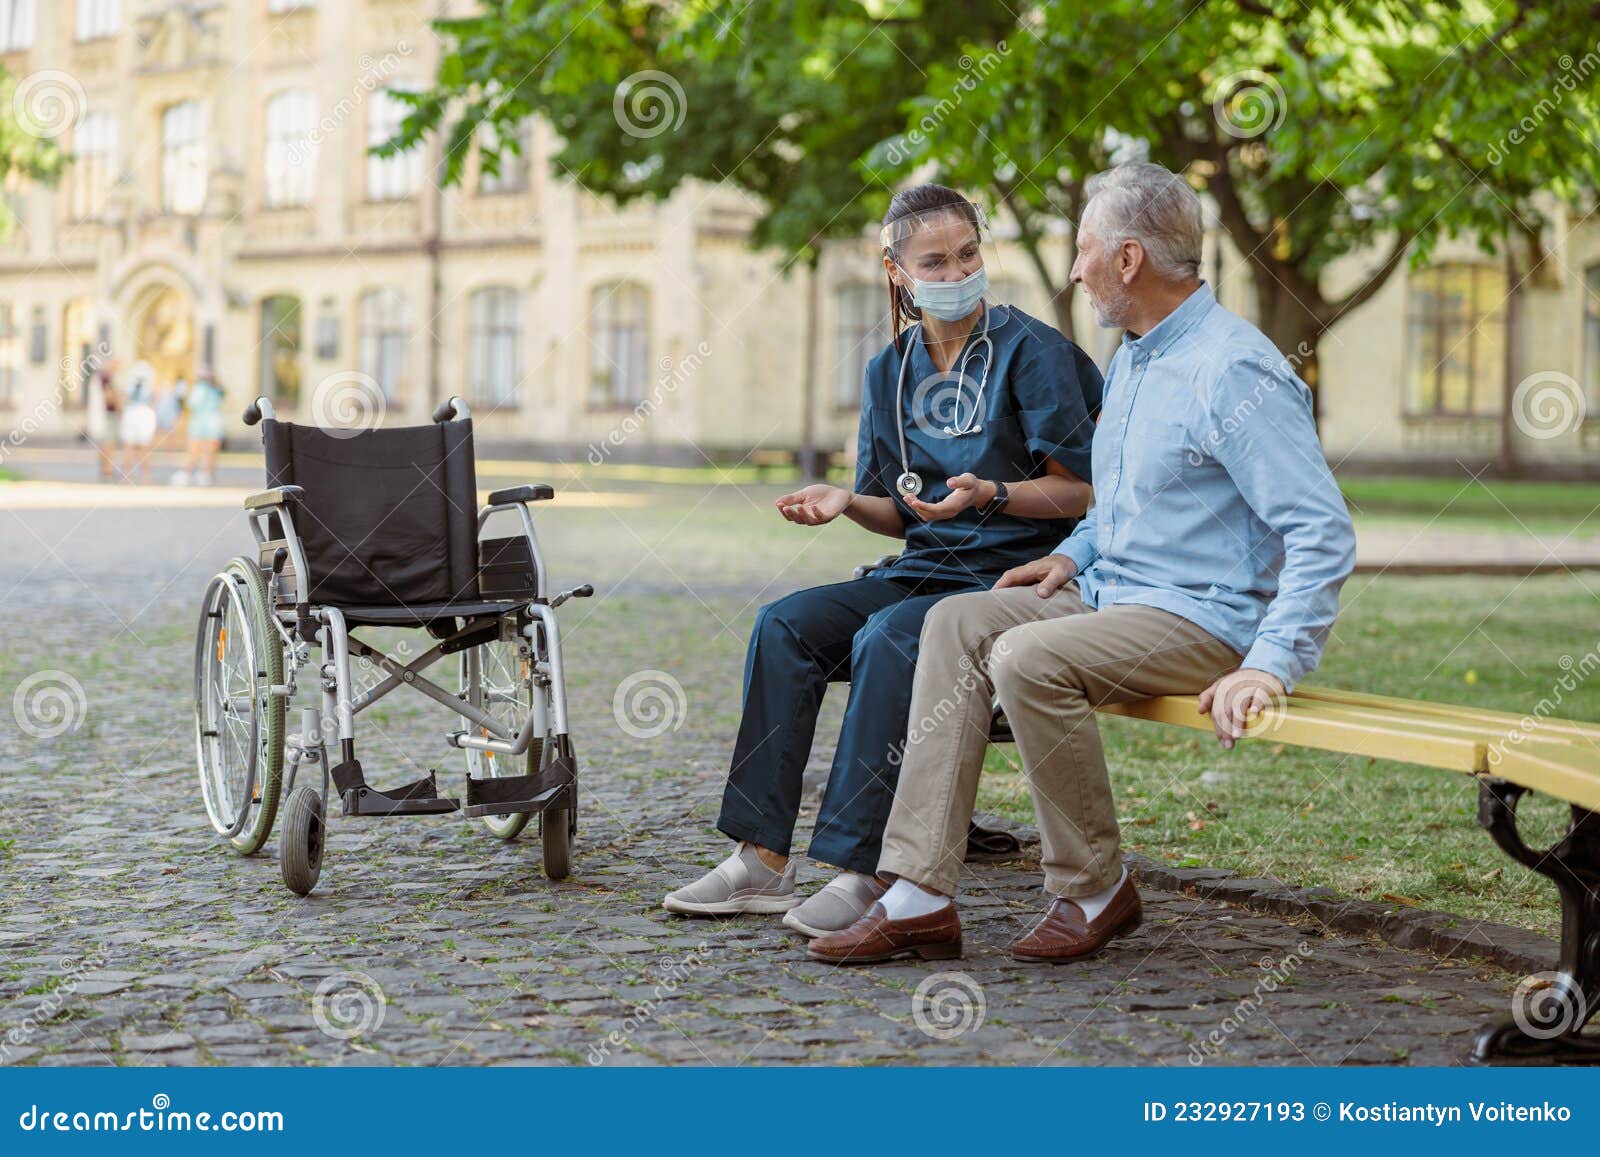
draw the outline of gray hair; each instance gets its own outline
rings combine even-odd
[[[1152,162],[1129,162],[1092,176],[1085,186],[1089,202],[1097,207],[1099,218],[1096,234],[1112,247],[1132,238],[1142,245],[1154,271],[1169,280],[1199,275],[1204,230],[1202,204],[1188,183],[1165,167]]]

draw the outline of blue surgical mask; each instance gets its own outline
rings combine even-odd
[[[972,274],[958,281],[930,281],[914,278],[913,304],[924,313],[942,321],[957,321],[970,315],[979,305],[988,291],[987,269],[981,267]]]

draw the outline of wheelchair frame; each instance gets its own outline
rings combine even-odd
[[[367,785],[355,752],[355,716],[405,685],[460,715],[482,734],[463,729],[445,735],[450,748],[515,759],[527,756],[537,739],[536,769],[529,776],[473,779],[469,762],[466,816],[521,818],[494,832],[513,839],[531,814],[541,814],[547,876],[562,879],[570,869],[570,841],[577,831],[576,763],[569,732],[561,642],[555,610],[570,598],[593,595],[588,583],[547,598],[547,576],[528,502],[554,497],[549,486],[523,486],[494,492],[476,516],[476,542],[494,513],[517,511],[532,566],[532,597],[510,596],[503,612],[454,616],[461,623],[420,655],[406,663],[355,636],[340,607],[312,603],[306,553],[293,518],[300,486],[279,486],[247,497],[244,509],[261,559],[271,550],[271,567],[257,563],[265,582],[267,620],[283,648],[282,682],[272,682],[268,694],[286,706],[294,700],[302,671],[313,668],[321,701],[300,706],[298,731],[281,735],[286,765],[281,794],[288,799],[281,833],[283,878],[293,892],[308,894],[320,874],[330,784],[339,790],[345,815],[386,816],[444,814],[458,810],[458,801],[438,796],[435,774],[401,788],[382,791]],[[484,708],[480,646],[496,641],[516,643],[529,693],[529,709],[516,726],[509,726]],[[221,602],[210,593],[220,581],[249,586],[242,573],[225,571],[211,581],[197,645],[197,734],[204,787],[206,734],[199,698],[209,608]],[[453,692],[422,674],[442,658],[462,653],[462,690]],[[371,662],[384,676],[357,694],[350,656]],[[470,407],[454,396],[433,414],[435,422],[469,419]],[[247,425],[276,418],[269,400],[261,396],[244,412]],[[509,798],[506,790],[521,781],[555,779],[530,798]],[[304,766],[320,766],[320,788],[296,792],[298,773]],[[243,795],[248,800],[257,789],[260,743],[251,753]],[[236,838],[251,810],[248,801],[228,831],[213,810],[212,823],[224,837]],[[431,625],[420,620],[383,625],[418,631]],[[339,763],[329,765],[329,736],[338,738]],[[543,821],[546,811],[561,822],[553,829]],[[271,518],[277,518],[282,537],[272,535]],[[554,776],[544,776],[546,756]]]

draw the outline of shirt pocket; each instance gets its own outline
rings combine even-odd
[[[1144,501],[1183,483],[1185,474],[1203,460],[1187,424],[1179,421],[1161,420],[1147,425],[1126,440],[1126,484]]]

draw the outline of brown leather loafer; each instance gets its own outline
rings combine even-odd
[[[1073,900],[1056,898],[1044,916],[1032,930],[1011,945],[1012,957],[1020,961],[1067,962],[1095,952],[1116,936],[1132,932],[1142,922],[1142,907],[1131,874],[1122,884],[1105,910],[1094,921],[1086,921],[1082,909]]]
[[[874,902],[863,916],[847,929],[811,940],[807,954],[813,959],[839,964],[876,963],[913,955],[925,960],[942,960],[960,958],[962,950],[961,930],[955,904],[951,903],[933,913],[901,920],[890,920],[881,903]]]

